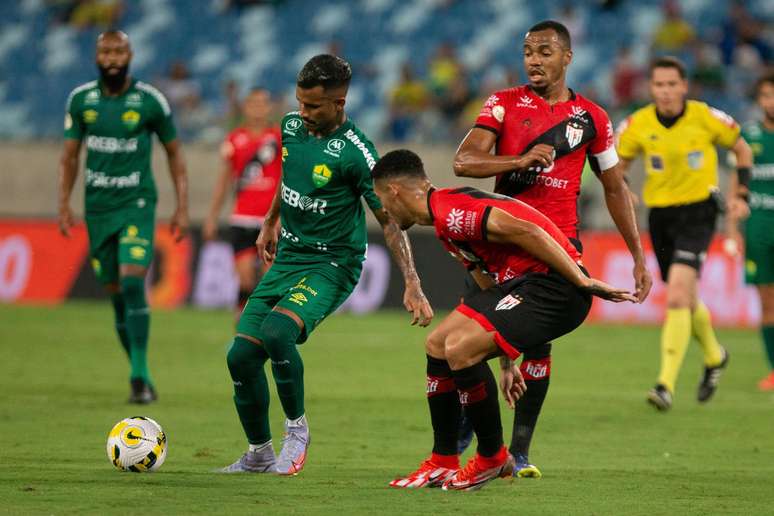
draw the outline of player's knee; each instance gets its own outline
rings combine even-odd
[[[687,282],[681,281],[671,281],[667,286],[666,301],[667,307],[671,309],[684,308],[690,308],[692,303],[692,288]]]
[[[227,365],[233,381],[241,381],[249,375],[250,370],[259,365],[261,351],[260,345],[242,337],[235,337],[227,354]]]
[[[272,311],[267,315],[262,324],[260,330],[263,345],[267,354],[275,361],[284,359],[286,354],[295,350],[295,346],[300,333],[300,329],[297,324],[290,316],[276,311]]]
[[[470,340],[461,332],[452,332],[445,337],[444,344],[444,356],[452,369],[460,369],[474,365],[475,361],[471,351]]]
[[[436,329],[431,332],[426,339],[425,346],[426,354],[434,358],[443,359],[445,358],[444,341],[444,335]]]

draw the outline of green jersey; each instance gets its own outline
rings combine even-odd
[[[742,135],[752,149],[754,157],[754,164],[749,186],[750,192],[750,201],[751,217],[762,216],[774,218],[774,131],[768,130],[760,121],[745,126],[742,131]]]
[[[372,209],[381,209],[381,204],[374,191],[370,172],[379,156],[370,140],[349,120],[326,138],[317,138],[307,131],[297,111],[286,114],[281,123],[283,171],[282,175],[280,212],[281,232],[276,262],[285,264],[331,262],[337,265],[360,264],[364,259],[367,245],[366,222],[361,196]]]
[[[175,139],[176,134],[168,101],[155,87],[134,79],[127,91],[117,96],[104,95],[99,81],[91,81],[75,88],[69,95],[66,108],[64,137],[72,139],[85,140],[87,151],[85,170],[85,204],[86,214],[105,212],[129,206],[142,207],[149,203],[155,203],[157,195],[151,168],[152,133],[156,133],[161,141],[165,143]]]

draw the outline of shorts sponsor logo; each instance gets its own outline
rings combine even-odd
[[[128,139],[120,138],[106,137],[91,135],[86,139],[86,145],[88,150],[93,151],[111,154],[116,153],[132,153],[137,151],[138,147],[138,138],[132,138]]]
[[[329,182],[332,177],[332,172],[329,167],[325,164],[318,164],[313,167],[312,177],[314,185],[318,188],[325,186]]]
[[[101,273],[101,264],[99,260],[95,258],[91,258],[91,265],[94,272],[98,277]]]
[[[132,259],[140,260],[145,258],[147,254],[147,250],[145,248],[138,246],[132,246],[129,250],[130,255]]]
[[[290,295],[289,301],[294,303],[300,306],[303,306],[308,300],[308,299],[303,293],[297,292],[295,292]]]
[[[524,368],[525,377],[534,380],[545,378],[548,374],[548,364],[543,361],[529,361]]]
[[[286,121],[284,127],[284,131],[293,134],[301,127],[303,122],[300,118],[291,118]]]
[[[462,210],[457,208],[453,208],[449,213],[446,220],[447,226],[450,232],[461,234],[462,232],[462,227],[463,219],[465,212]]]
[[[82,116],[85,123],[90,124],[94,123],[97,119],[99,114],[96,110],[89,109],[89,110],[84,111]]]
[[[510,310],[517,306],[521,303],[523,299],[521,296],[509,294],[501,299],[497,304],[495,310],[498,311]]]
[[[131,130],[135,128],[138,124],[140,120],[140,114],[136,111],[132,110],[128,110],[122,114],[122,121],[127,128]]]
[[[437,392],[439,384],[439,381],[436,379],[432,379],[428,377],[427,379],[426,392],[428,394],[432,394]]]
[[[288,187],[283,183],[281,185],[281,199],[289,206],[304,211],[325,215],[325,209],[327,206],[327,200],[323,199],[317,199],[302,195],[297,191]]]
[[[307,278],[303,277],[291,290],[302,290],[306,292],[315,297],[319,294],[317,291],[305,283]]]
[[[86,176],[85,181],[87,187],[96,188],[131,188],[138,187],[140,183],[140,171],[135,171],[125,176],[112,176],[100,171],[94,171],[90,169],[86,169]]]
[[[325,152],[335,157],[340,157],[340,154],[346,144],[345,140],[337,139],[332,139],[327,143]]]

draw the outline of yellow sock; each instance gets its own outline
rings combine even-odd
[[[687,308],[667,309],[666,317],[662,328],[661,341],[661,367],[658,382],[666,387],[672,394],[675,389],[675,383],[686,351],[691,338],[691,310]]]
[[[722,352],[711,323],[711,315],[708,309],[700,299],[692,315],[692,333],[697,340],[703,352],[705,365],[709,367],[719,366],[722,361]]]

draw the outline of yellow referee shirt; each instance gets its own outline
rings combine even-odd
[[[729,115],[702,102],[687,100],[684,114],[669,128],[662,125],[657,118],[655,106],[651,104],[637,111],[621,123],[617,131],[617,144],[619,157],[630,161],[642,152],[644,158],[646,177],[643,189],[643,200],[647,207],[665,207],[699,202],[708,198],[711,190],[718,185],[716,144],[730,149],[740,136],[740,127]]]

